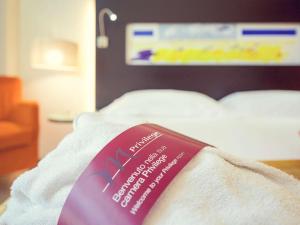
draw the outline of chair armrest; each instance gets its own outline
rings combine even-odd
[[[38,113],[39,109],[38,104],[35,102],[20,102],[19,104],[14,107],[10,115],[10,120],[24,127],[32,129],[30,130],[32,131],[38,133],[39,123]]]

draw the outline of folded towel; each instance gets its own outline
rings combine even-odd
[[[176,177],[162,194],[144,221],[144,225],[238,225],[260,225],[300,225],[300,182],[292,177],[280,171],[257,162],[238,159],[212,147],[207,147],[195,156],[190,162]],[[11,197],[5,213],[0,219],[0,225],[56,225],[63,205],[74,183],[89,163],[96,155],[100,149],[117,135],[128,128],[128,126],[105,123],[96,123],[76,129],[61,142],[58,147],[39,163],[37,167],[19,177],[14,183],[12,187]]]

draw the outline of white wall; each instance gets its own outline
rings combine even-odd
[[[19,49],[19,0],[0,0],[0,75],[14,75],[18,74],[19,70],[19,63],[18,59]]]
[[[5,16],[5,2],[4,0],[0,0],[0,76],[4,74],[5,66],[5,56],[4,52],[5,42],[5,21],[6,23]]]
[[[94,111],[95,91],[95,68],[95,55],[94,51],[95,35],[95,0],[21,0],[20,31],[20,70],[24,83],[24,90],[26,98],[37,100],[40,104],[40,125],[41,129],[40,134],[40,150],[42,155],[53,149],[66,133],[71,132],[71,124],[61,124],[49,122],[47,117],[52,113],[62,113],[68,111],[75,112],[90,111]],[[75,42],[79,44],[80,54],[80,68],[78,72],[49,71],[33,69],[30,64],[30,54],[33,42],[37,38],[50,38],[64,39]]]

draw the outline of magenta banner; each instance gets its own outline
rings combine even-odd
[[[58,225],[142,225],[145,218],[151,208],[168,185],[172,180],[197,153],[208,144],[203,143],[154,124],[143,124],[131,128],[122,133],[104,147],[91,162],[75,184],[65,203],[59,219]]]

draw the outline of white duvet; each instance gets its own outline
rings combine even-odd
[[[80,126],[96,124],[97,121],[116,122],[127,126],[131,124],[136,124],[148,122],[156,123],[168,128],[185,134],[189,136],[211,144],[229,153],[239,157],[257,160],[273,160],[296,159],[300,159],[300,119],[294,118],[272,118],[249,116],[243,116],[232,114],[227,114],[216,118],[214,117],[163,117],[146,115],[134,116],[119,116],[104,114],[101,111],[97,113],[84,113],[75,120],[74,126],[79,128]]]
[[[114,101],[114,102],[97,113],[85,114],[78,118],[76,124],[94,123],[97,121],[105,121],[126,124],[149,122],[157,123],[169,128],[209,143],[227,152],[235,155],[241,157],[258,160],[269,160],[300,159],[300,116],[297,102],[300,102],[300,92],[282,91],[269,91],[243,92],[230,95],[224,98],[219,102],[203,94],[197,92],[173,90],[140,90],[127,93]]]
[[[300,182],[276,169],[271,168],[259,163],[233,157],[224,152],[211,147],[206,147],[181,171],[161,196],[154,206],[145,220],[144,225],[256,225],[300,225]],[[0,225],[56,225],[63,205],[75,181],[101,148],[118,134],[129,127],[125,125],[116,125],[95,119],[93,123],[78,121],[75,130],[62,141],[55,150],[39,163],[37,167],[18,178],[12,187],[12,196],[7,210],[0,220]]]

